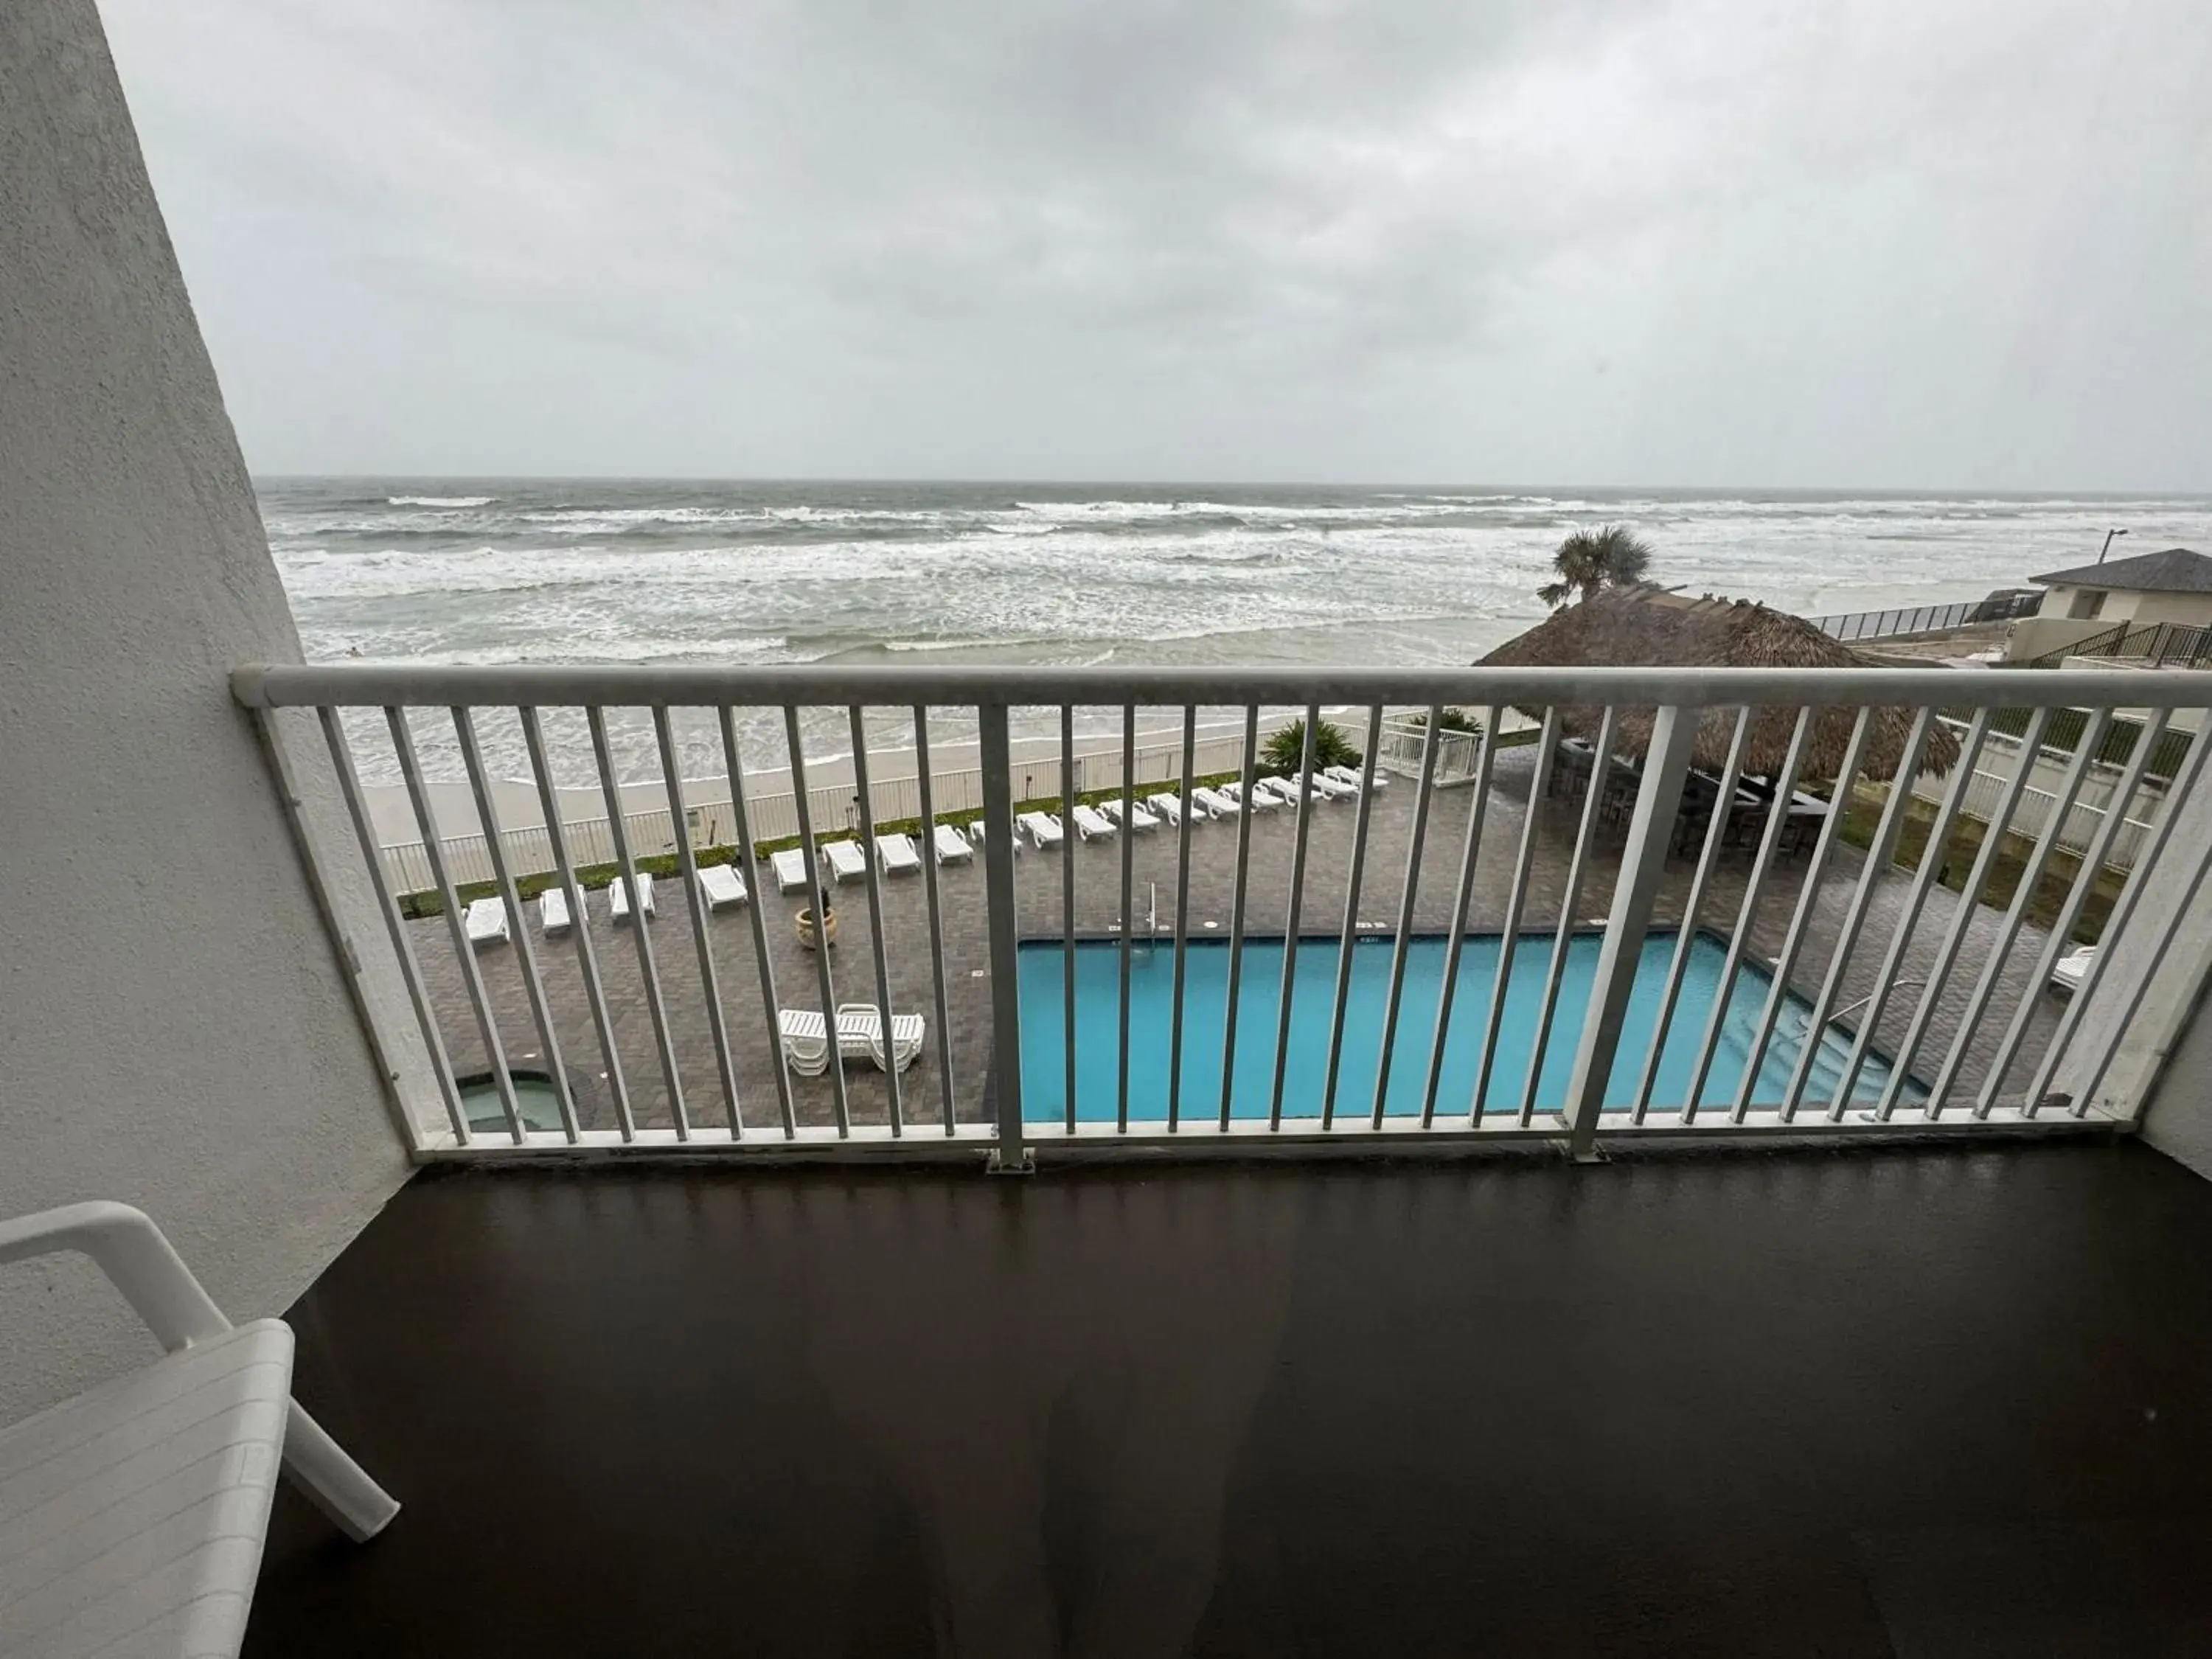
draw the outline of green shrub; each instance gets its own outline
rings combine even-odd
[[[1443,731],[1474,733],[1482,730],[1480,723],[1462,708],[1449,707],[1441,709],[1438,720],[1438,729]],[[1426,711],[1418,711],[1407,716],[1407,723],[1418,727],[1427,726]]]
[[[1296,775],[1303,766],[1305,739],[1305,721],[1297,719],[1273,733],[1261,748],[1261,769],[1278,775]],[[1314,744],[1314,763],[1316,770],[1333,766],[1358,767],[1364,757],[1339,727],[1323,721],[1316,727]]]

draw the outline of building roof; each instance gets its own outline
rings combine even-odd
[[[2173,548],[2030,577],[2036,584],[2093,587],[2106,590],[2212,594],[2212,557],[2185,548]]]
[[[1605,588],[1589,599],[1565,607],[1480,659],[1481,667],[1593,666],[1855,668],[1898,665],[1892,660],[1851,650],[1802,618],[1746,600],[1682,596],[1648,586]],[[1774,775],[1784,765],[1798,716],[1793,708],[1765,708],[1755,712],[1746,736],[1743,769],[1751,775]],[[1799,774],[1808,781],[1834,777],[1840,769],[1856,717],[1854,710],[1830,708],[1814,715]],[[1862,769],[1867,775],[1893,776],[1915,720],[1913,709],[1879,708],[1871,721]],[[1694,757],[1696,764],[1716,772],[1725,765],[1737,722],[1737,710],[1720,708],[1702,717]],[[1616,754],[1634,760],[1648,748],[1656,712],[1650,708],[1620,710],[1616,725]],[[1929,733],[1923,768],[1948,773],[1959,758],[1957,738],[1938,722]],[[1558,711],[1565,733],[1595,738],[1603,710],[1564,708]]]

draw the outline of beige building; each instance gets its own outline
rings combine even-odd
[[[2148,628],[2163,623],[2176,629],[2212,628],[2212,557],[2180,547],[2033,576],[2030,580],[2047,590],[2037,614],[2015,623],[2007,658],[2017,662],[2063,649],[2123,624]]]

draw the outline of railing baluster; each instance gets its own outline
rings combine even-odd
[[[2081,784],[2112,722],[2112,710],[2100,708],[2076,744],[2075,755],[2063,778],[2061,790],[2047,811],[2032,854],[2020,873],[1996,939],[1986,949],[1980,974],[1957,1027],[1950,1048],[1929,1088],[1929,1116],[1937,1118],[1964,1063],[1970,1045],[2014,945],[2028,908]],[[2021,775],[2026,776],[2033,764],[2023,759]],[[1996,835],[1994,823],[1985,834],[1985,844]]]
[[[1022,1102],[1019,955],[1016,898],[1013,808],[1007,707],[985,702],[977,708],[979,758],[984,806],[987,903],[993,1014],[993,1066],[991,1081],[999,1141],[993,1155],[994,1168],[1009,1173],[1033,1167],[1025,1145]]]
[[[1225,1014],[1223,1083],[1218,1128],[1227,1133],[1231,1122],[1249,856],[1251,815],[1249,810],[1238,814]],[[1241,793],[1248,801],[1255,778],[1256,763],[1258,708],[1257,704],[1246,707]]]
[[[1074,1135],[1078,1119],[1075,852],[1079,836],[1075,813],[1077,798],[1074,781],[1073,705],[1063,704],[1060,708],[1060,803],[1062,807],[1061,875],[1063,919],[1062,964],[1063,993],[1064,1125],[1066,1134]],[[1126,843],[1129,833],[1125,821],[1120,834]]]
[[[626,1078],[588,929],[588,913],[568,844],[544,744],[538,708],[526,705],[517,710],[538,793],[549,842],[569,908],[571,933],[574,942],[581,975],[607,1069],[605,1073],[620,1133],[625,1143],[635,1139],[635,1126]]]
[[[1478,752],[1461,869],[1454,899],[1433,1038],[1425,1083],[1421,1125],[1425,1130],[1432,1127],[1450,1019],[1455,999],[1457,978],[1490,789],[1492,761],[1504,708],[1494,704],[1486,710]]]
[[[926,704],[914,706],[917,787],[922,830],[925,896],[930,948],[944,1132],[949,1136],[957,1133],[949,998],[944,950],[939,866],[936,845],[937,830]]]
[[[1419,779],[1418,785],[1382,1026],[1376,1087],[1370,1127],[1378,1130],[1382,1127],[1411,933],[1438,752],[1444,740],[1442,727],[1443,705],[1432,703],[1428,709]]]
[[[1123,705],[1123,737],[1121,755],[1123,811],[1120,851],[1119,957],[1116,1131],[1126,1134],[1128,1125],[1128,1107],[1133,920],[1133,866],[1134,836],[1131,827],[1135,808],[1135,705]]]
[[[580,1137],[580,1126],[557,1033],[539,970],[522,900],[506,855],[504,833],[484,769],[471,710],[459,704],[450,709],[466,775],[484,833],[486,849],[505,904],[532,1012],[544,1046],[544,1052],[566,1137],[573,1145]]]
[[[1339,955],[1329,1045],[1323,1092],[1322,1128],[1332,1128],[1358,931],[1358,915],[1383,709],[1380,703],[1372,706],[1367,729]],[[1303,782],[1310,792],[1310,775]]]
[[[796,1119],[789,1071],[782,1055],[778,1000],[766,929],[756,847],[740,752],[730,705],[718,705],[717,714],[730,787],[738,857],[749,880],[748,924],[754,949],[765,1023],[777,1087],[782,1128],[786,1140],[796,1138]]]
[[[1755,1027],[1733,1108],[1732,1121],[1741,1123],[1750,1109],[1781,1010],[1791,995],[1790,978],[1820,893],[1822,878],[1855,787],[1870,732],[1874,708],[1864,705],[1859,709],[1834,780],[1829,807],[1817,835],[1781,951],[1773,962],[1769,990]],[[1814,1043],[1818,1033],[1808,1030],[1803,1042]],[[1785,1121],[1792,1117],[1784,1103],[1782,1111]],[[1787,803],[1777,802],[1786,819]]]
[[[823,872],[805,778],[803,743],[797,705],[786,705],[783,709],[794,809],[809,883],[808,902],[814,914],[816,977],[827,1045],[836,1126],[840,1139],[850,1138],[851,1121],[830,956],[828,885]],[[779,1063],[782,1063],[780,1029],[778,1037]]]
[[[1886,1121],[1894,1110],[1921,1040],[1938,1004],[1978,903],[1979,896],[2036,763],[2052,711],[2046,708],[2034,711],[2024,740],[2015,750],[2014,769],[1985,823],[1978,848],[1935,963],[1926,978],[1922,996],[1896,1055],[1893,1058],[1890,1074],[1877,1103],[1880,1117]],[[1941,1109],[1931,1096],[1930,1115]]]
[[[412,1152],[422,1150],[420,1133],[402,1089],[396,1052],[402,1039],[389,1029],[369,992],[361,957],[341,917],[330,884],[331,866],[306,816],[306,805],[279,712],[263,707],[251,711],[256,733],[301,869],[325,933],[345,978],[349,997],[376,1065],[393,1127]],[[372,863],[380,861],[373,847],[367,851]]]
[[[2127,814],[2166,726],[2168,711],[2154,710],[2144,726],[2122,776],[2083,852],[2074,879],[1993,1060],[1975,1107],[1976,1118],[1986,1118],[1992,1110],[2004,1077],[2009,1073],[2060,956],[2069,947],[2074,929],[2126,822]],[[2027,1102],[2029,1115],[2034,1115],[2034,1096]]]
[[[676,846],[678,870],[692,923],[704,1006],[715,1051],[719,1078],[725,1093],[731,1139],[743,1139],[743,1120],[734,1061],[730,1045],[708,929],[709,912],[700,886],[690,823],[683,801],[678,763],[666,705],[653,705],[650,710],[663,771],[664,786],[670,805],[671,837]]]
[[[1195,817],[1191,805],[1194,778],[1196,705],[1188,704],[1184,707],[1180,793],[1183,809],[1179,815],[1176,905],[1170,1040],[1168,1126],[1170,1134],[1179,1129],[1185,1011],[1184,1000],[1187,970],[1191,835]]]
[[[628,896],[634,939],[648,1008],[669,1091],[672,1120],[679,1140],[690,1139],[690,1125],[683,1094],[679,1067],[652,948],[648,921],[641,903],[617,777],[609,746],[603,706],[593,704],[585,709],[595,763],[609,816],[609,830],[615,854],[616,877]]]
[[[1298,957],[1303,890],[1313,800],[1311,785],[1316,754],[1316,733],[1319,722],[1318,703],[1310,703],[1305,710],[1300,773],[1303,785],[1293,807],[1295,826],[1274,1066],[1271,1091],[1270,1132],[1280,1130]],[[1249,751],[1240,802],[1243,816],[1248,818],[1255,811],[1253,791],[1254,765]]]
[[[1601,714],[1583,811],[1559,904],[1559,915],[1541,998],[1540,1009],[1518,1113],[1518,1121],[1523,1128],[1532,1124],[1541,1073],[1547,1057],[1565,960],[1575,933],[1575,908],[1602,803],[1610,785],[1613,740],[1617,729],[1618,710],[1608,705]]]
[[[1682,1122],[1693,1123],[1711,1066],[1759,908],[1765,878],[1773,862],[1784,829],[1814,715],[1810,707],[1799,709],[1780,774],[1769,781],[1773,786],[1767,818],[1727,948],[1717,991],[1682,1110]],[[1732,1113],[1732,1121],[1741,1121],[1741,1116]]]
[[[1978,708],[1961,744],[1959,762],[1932,826],[1903,909],[1893,927],[1891,939],[1878,971],[1828,1114],[1831,1121],[1839,1121],[1850,1107],[1877,1027],[1914,933],[1927,894],[1940,875],[1948,842],[1990,730],[1991,708]]]
[[[497,1026],[467,933],[459,902],[438,838],[424,781],[403,708],[386,707],[385,713],[408,794],[420,827],[465,988],[484,1046],[487,1063],[514,1143],[520,1146],[526,1140],[526,1130]]]
[[[2117,942],[2124,936],[2183,803],[2194,794],[2212,750],[2212,738],[2201,729],[2192,740],[2185,769],[2166,793],[2166,804],[2107,917],[2083,981],[2073,991],[2069,1004],[2036,1073],[2027,1097],[2027,1115],[2038,1116],[2044,1097],[2103,976]],[[2087,1113],[2088,1091],[2073,1106],[2074,1116]],[[2172,911],[2176,915],[2185,913],[2185,902]]]
[[[1559,729],[1558,707],[1547,706],[1540,728],[1537,761],[1534,769],[1500,939],[1498,963],[1489,1003],[1470,1110],[1469,1127],[1480,1127],[1511,973],[1535,846],[1540,836],[1541,804],[1553,769]]]
[[[2118,1035],[2131,1029],[2150,988],[2185,919],[2193,911],[2208,872],[2212,872],[2212,856],[2200,856],[2186,889],[2176,902],[2164,907],[2158,939],[2136,974],[2125,1006],[2113,1026],[2116,1036],[2098,1057],[2094,1067],[2086,1078],[2069,1112],[2077,1119],[2086,1116],[2095,1100],[2096,1093],[2118,1051]],[[2093,988],[2094,971],[2077,994],[2086,998]],[[2144,1102],[2135,1102],[2130,1121],[2140,1117]],[[2178,801],[2170,810],[2179,811]]]
[[[454,1073],[411,940],[378,853],[374,831],[348,742],[336,708],[324,705],[316,710],[358,845],[362,851],[410,1003],[430,1057],[432,1066],[456,1141],[465,1146],[471,1143],[471,1133],[460,1103]]]
[[[1753,709],[1747,706],[1740,709],[1692,883],[1676,929],[1675,944],[1663,984],[1651,1040],[1632,1108],[1632,1124],[1640,1127],[1645,1121],[1692,950],[1704,896],[1724,842],[1740,780]]]
[[[1832,949],[1819,994],[1810,1012],[1807,1033],[1784,1097],[1783,1120],[1793,1122],[1819,1055],[1836,999],[1860,939],[1875,889],[1889,866],[1913,796],[1912,787],[1935,718],[1935,709],[1924,706],[1917,711],[1885,801]]]
[[[903,1136],[904,1127],[901,1063],[893,1032],[894,1011],[890,984],[887,941],[883,917],[879,848],[877,844],[863,707],[855,703],[848,708],[865,879],[878,1006],[878,1025],[884,1056],[890,1130],[894,1138]]]
[[[1699,727],[1698,711],[1662,706],[1656,710],[1628,833],[1627,849],[1616,884],[1562,1112],[1569,1130],[1570,1154],[1578,1159],[1591,1157],[1617,1055],[1620,1031],[1640,969],[1643,951]],[[1607,764],[1607,733],[1601,734],[1598,764]]]

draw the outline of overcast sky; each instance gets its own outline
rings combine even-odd
[[[1103,478],[2212,489],[2212,7],[2197,0],[1122,0],[748,1],[102,0],[155,182],[250,463],[258,471]]]

